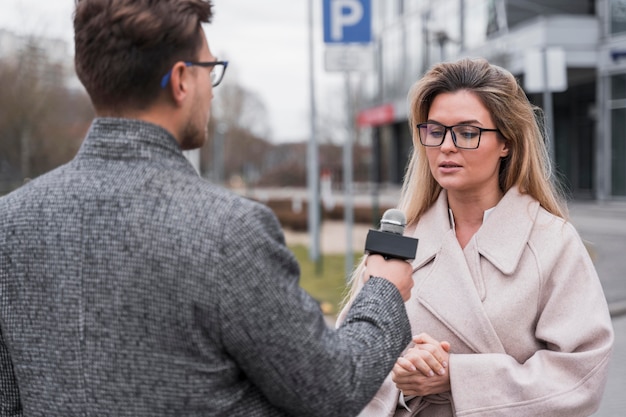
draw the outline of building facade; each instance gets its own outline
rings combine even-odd
[[[407,95],[412,85],[433,63],[465,57],[482,57],[511,71],[525,88],[530,101],[544,109],[549,135],[549,147],[560,178],[574,199],[626,199],[626,0],[373,0],[377,64],[377,73],[369,77],[368,104],[358,111],[358,125],[371,129],[374,158],[374,179],[384,183],[401,183],[412,146],[411,133],[407,120]],[[543,81],[545,73],[561,73],[564,84],[544,86]],[[543,56],[547,63],[543,70],[537,71],[537,62],[530,58]]]

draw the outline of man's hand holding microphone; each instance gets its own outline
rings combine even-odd
[[[406,225],[406,219],[402,211],[395,209],[389,209],[382,216],[380,230],[370,230],[366,239],[365,252],[368,256],[365,262],[366,268],[365,277],[382,277],[394,284],[398,289],[404,301],[409,299],[413,285],[412,272],[412,266],[408,261],[415,257],[418,239],[402,236]]]

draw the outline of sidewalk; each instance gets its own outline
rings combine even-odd
[[[626,252],[626,202],[573,202],[569,205],[570,213],[570,220],[577,229],[582,238],[590,247],[595,266],[601,281],[613,316],[626,314]]]
[[[626,397],[623,392],[626,387],[626,252],[626,202],[609,202],[605,203],[591,202],[573,202],[569,205],[571,222],[575,225],[581,236],[591,247],[595,265],[603,287],[608,302],[615,334],[615,340],[613,354],[609,368],[609,374],[606,388],[600,408],[593,416],[598,417],[619,417],[626,416]]]
[[[626,397],[623,392],[626,387],[626,315],[622,315],[618,317],[613,317],[613,323],[615,334],[615,341],[613,353],[609,367],[609,373],[607,385],[604,394],[599,410],[592,416],[597,417],[622,417],[626,416]]]

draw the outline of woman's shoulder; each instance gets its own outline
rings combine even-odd
[[[575,226],[570,221],[552,213],[540,206],[531,232],[530,240],[534,246],[541,249],[550,250],[560,248],[570,247],[573,245],[580,248],[584,247],[582,240]]]

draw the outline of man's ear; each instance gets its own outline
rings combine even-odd
[[[190,73],[188,68],[183,61],[179,61],[173,66],[170,81],[168,85],[172,98],[174,101],[176,106],[181,106],[188,95],[190,90]]]

